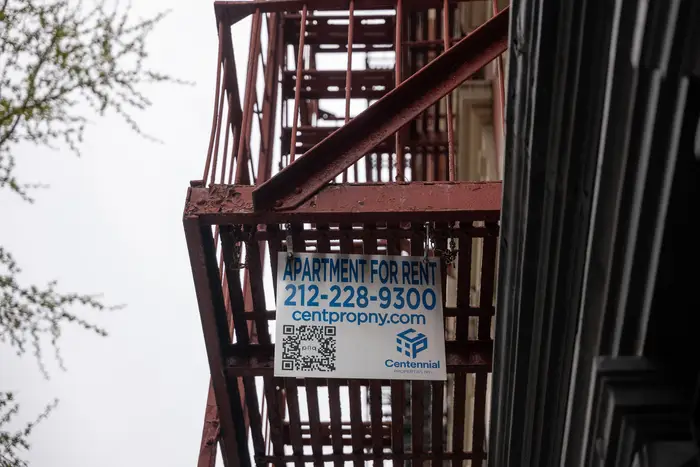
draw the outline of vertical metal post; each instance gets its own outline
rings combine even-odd
[[[302,10],[300,29],[299,42],[297,58],[297,63],[295,87],[295,93],[294,110],[291,136],[290,159],[290,164],[294,162],[296,153],[296,136],[298,124],[299,109],[301,96],[300,96],[303,77],[302,71],[304,66],[303,57],[304,45],[306,29],[307,7],[305,3]]]
[[[437,126],[437,122],[439,118],[439,101],[437,101],[425,111],[423,124],[425,135],[435,137],[438,130]],[[426,156],[424,156],[425,172],[425,181],[436,181],[436,155],[435,153],[438,148],[435,144],[430,142],[425,145],[426,151]],[[428,10],[425,14],[424,35],[430,41],[435,41],[438,37],[436,30],[437,10]],[[436,58],[437,52],[429,48],[426,58],[426,65]],[[433,16],[429,13],[432,11],[436,12]]]
[[[208,177],[216,132],[218,116],[217,110],[219,106],[221,79],[222,58],[223,50],[223,38],[224,24],[221,20],[218,25],[219,41],[218,45],[217,66],[215,92],[215,98],[213,118],[209,144],[202,180],[205,181]]]
[[[236,184],[240,184],[245,179],[250,178],[244,175],[243,171],[247,169],[247,165],[246,156],[250,146],[250,136],[252,125],[252,120],[253,108],[255,101],[255,84],[257,73],[257,67],[259,56],[258,52],[260,45],[261,14],[259,9],[256,9],[251,28],[251,35],[249,48],[248,65],[245,91],[244,95],[243,114],[239,141],[235,181]]]
[[[225,183],[225,179],[227,160],[229,139],[230,137],[230,132],[235,132],[230,128],[231,122],[231,118],[232,112],[231,108],[232,104],[232,96],[229,95],[227,103],[227,116],[225,128],[225,133],[224,144],[222,153],[223,155],[220,178],[220,183]]]
[[[446,123],[448,138],[448,181],[455,181],[455,165],[454,142],[453,120],[452,105],[452,96],[450,92],[446,96]],[[443,0],[443,36],[444,54],[450,47],[451,35],[449,25],[450,24],[449,5],[448,0]]]
[[[278,82],[279,70],[282,59],[282,53],[284,49],[283,40],[281,14],[273,13],[268,16],[268,47],[266,63],[264,70],[265,87],[261,111],[262,117],[260,136],[261,140],[261,149],[258,162],[258,173],[256,182],[263,183],[271,177],[274,147],[275,127],[275,117],[277,110],[277,100],[279,88]]]
[[[397,0],[396,11],[395,45],[395,86],[398,87],[401,83],[402,76],[401,72],[402,62],[402,29],[403,17],[402,0]],[[397,171],[396,181],[404,181],[405,179],[404,159],[403,148],[400,135],[401,129],[395,133],[395,147]]]
[[[504,66],[503,57],[502,55],[497,58],[499,87],[499,91],[501,99],[501,114],[504,121],[503,126],[505,129],[505,99],[504,76]],[[499,11],[498,6],[498,0],[492,0],[493,16],[497,15]]]
[[[232,129],[232,134],[231,139],[232,137],[231,157],[229,163],[229,171],[227,184],[233,184],[234,168],[234,164],[236,159],[237,149],[237,142],[239,137],[240,131],[240,127],[234,125]]]
[[[210,183],[213,184],[215,183],[217,163],[218,163],[219,144],[222,125],[224,102],[226,99],[226,83],[228,74],[226,68],[226,59],[223,59],[223,66],[224,70],[223,75],[223,79],[221,83],[219,104],[216,122],[215,133],[215,142],[213,150],[213,161],[211,165],[211,178]]]
[[[352,73],[352,53],[354,29],[354,0],[350,0],[349,9],[348,37],[347,44],[348,49],[347,56],[346,80],[345,91],[345,118],[344,122],[348,123],[350,116],[350,103],[351,95]],[[358,172],[357,163],[353,165],[355,182],[357,182]],[[342,179],[343,183],[347,182],[348,169],[343,172]]]
[[[498,116],[499,120],[494,126],[494,133],[496,153],[495,156],[495,165],[497,174],[502,177],[501,166],[501,141],[504,136],[505,124],[505,94],[504,71],[504,60],[501,54],[497,59],[497,87],[500,103],[500,115]],[[498,4],[498,0],[492,0],[493,16],[497,15],[499,11]]]

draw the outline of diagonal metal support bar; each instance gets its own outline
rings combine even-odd
[[[387,138],[459,85],[470,76],[504,52],[507,48],[509,8],[506,8],[413,75],[359,115],[323,140],[279,173],[253,191],[253,201],[255,210],[275,209],[279,210],[292,209],[298,206]]]

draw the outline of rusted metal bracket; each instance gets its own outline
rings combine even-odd
[[[276,175],[253,191],[254,210],[276,209],[287,210],[297,207],[379,144],[502,53],[507,49],[509,8],[506,8],[413,75],[359,115],[330,135]]]

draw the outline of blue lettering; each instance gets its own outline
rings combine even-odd
[[[406,261],[402,261],[402,284],[406,285],[404,284],[410,283],[410,281],[409,277],[411,273],[411,268],[410,263]]]
[[[411,261],[411,284],[415,284],[414,285],[419,283],[418,274],[418,263],[415,261]]]
[[[309,263],[309,258],[305,258],[304,261],[303,273],[301,281],[307,280],[310,281],[312,280],[311,275],[311,271]]]
[[[313,280],[313,281],[317,282],[321,282],[320,276],[321,262],[319,258],[313,258],[312,270]]]
[[[291,261],[286,261],[285,264],[285,268],[283,276],[283,280],[293,280],[292,273]]]
[[[424,284],[429,284],[429,269],[428,264],[421,262],[420,265],[420,283],[417,285]]]
[[[327,269],[329,261],[329,259],[327,258],[322,258],[321,261],[323,265],[323,280],[324,282],[328,280],[327,277]]]
[[[398,284],[398,265],[395,261],[391,261],[390,264],[390,269],[391,283]]]
[[[299,273],[301,273],[302,269],[302,262],[300,258],[295,257],[294,260],[294,279],[295,281]]]
[[[373,283],[375,282],[375,275],[377,275],[377,266],[379,262],[380,261],[372,259],[370,263],[371,264],[370,269],[370,282]]]
[[[386,284],[389,278],[389,268],[388,264],[386,260],[382,260],[379,265],[379,278],[382,284]]]
[[[342,283],[347,283],[348,281],[348,264],[349,260],[347,258],[343,258],[339,261],[341,262],[341,276],[340,278]]]
[[[361,277],[360,282],[364,283],[365,281],[365,267],[367,263],[365,259],[359,259],[358,261],[360,273]]]
[[[356,261],[350,261],[349,266],[349,281],[352,282],[358,282],[358,262]]]
[[[331,257],[330,262],[330,281],[332,282],[336,281],[340,281],[340,261],[334,261]]]
[[[406,301],[408,306],[411,310],[415,310],[419,307],[420,303],[420,295],[417,289],[412,287],[408,291],[406,295]]]
[[[292,313],[292,319],[296,321],[299,321],[301,318],[301,312],[297,310]]]
[[[387,359],[384,363],[386,367],[403,368],[421,369],[423,368],[440,369],[440,361],[434,361],[430,360],[426,362],[406,361],[395,361],[391,359]]]
[[[311,312],[307,310],[307,311],[302,312],[302,319],[305,321],[310,321],[311,319]]]

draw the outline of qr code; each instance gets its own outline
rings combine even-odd
[[[296,325],[283,325],[282,354],[282,370],[289,371],[321,371],[325,372],[335,371],[336,353],[336,326]]]

